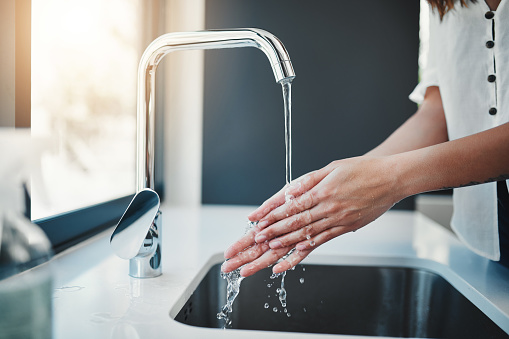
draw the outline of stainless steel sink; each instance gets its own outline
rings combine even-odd
[[[294,271],[289,271],[285,279],[287,295],[287,313],[278,300],[276,289],[280,287],[281,278],[270,279],[270,269],[266,269],[242,281],[240,292],[233,306],[232,328],[237,329],[375,336],[433,338],[509,338],[507,334],[441,276],[424,268],[367,266],[345,266],[308,264],[297,266]],[[176,321],[193,326],[212,328],[222,328],[224,320],[217,320],[216,315],[226,302],[226,281],[220,277],[220,264],[215,264],[207,272],[175,316]]]

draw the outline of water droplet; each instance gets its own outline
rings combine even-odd
[[[310,246],[315,246],[316,242],[315,244],[315,241],[311,241],[310,244]]]
[[[287,313],[287,317],[291,317],[291,314],[289,313]]]
[[[310,235],[306,235],[306,239],[308,240],[312,237]]]
[[[277,312],[278,311],[277,307],[274,307],[273,310],[273,312]]]
[[[285,203],[289,203],[295,198],[294,195],[290,194],[287,192],[285,192]]]
[[[303,284],[305,280],[303,279],[305,278],[300,278],[299,280],[301,284]]]
[[[265,309],[268,309],[269,308],[269,304],[267,303],[265,303],[264,306]]]
[[[270,279],[275,279],[284,273],[286,273],[284,272],[282,273],[273,273],[270,277]]]
[[[303,311],[306,312],[307,312],[307,310],[304,306]]]
[[[279,293],[281,292],[281,289],[279,288],[277,288],[276,292]]]
[[[284,313],[287,313],[288,312],[286,307],[285,309],[284,307]]]
[[[305,267],[303,265],[302,267],[302,271],[304,272],[305,271]]]

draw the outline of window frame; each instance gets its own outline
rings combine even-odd
[[[59,253],[117,224],[130,202],[134,196],[134,194],[102,203],[49,217],[36,220],[32,222],[37,224],[46,234],[52,245],[54,253]]]

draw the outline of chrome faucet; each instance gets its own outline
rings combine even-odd
[[[155,277],[161,275],[161,213],[159,209],[159,197],[154,191],[155,113],[155,76],[157,67],[164,56],[171,52],[181,50],[192,50],[215,49],[245,47],[255,47],[261,49],[268,58],[277,83],[293,80],[295,74],[288,53],[279,39],[267,31],[253,28],[217,30],[165,34],[154,40],[147,48],[141,58],[138,71],[137,108],[137,144],[136,167],[136,187],[137,193],[119,222],[111,237],[110,242],[115,253],[122,258],[130,259],[129,275],[139,278]]]

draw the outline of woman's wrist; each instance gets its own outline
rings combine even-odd
[[[387,175],[393,182],[393,190],[392,195],[395,203],[396,203],[410,196],[420,193],[417,183],[419,176],[414,167],[414,161],[412,160],[409,152],[405,153],[396,154],[384,157],[384,170]]]

